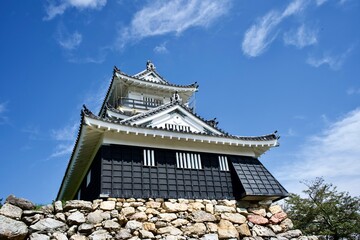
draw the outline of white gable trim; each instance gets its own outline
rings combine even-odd
[[[188,125],[193,127],[194,129],[198,129],[199,132],[204,132],[202,128],[205,128],[217,135],[223,135],[223,133],[216,129],[210,126],[184,109],[179,105],[175,105],[171,107],[160,112],[145,118],[140,119],[133,122],[136,125],[140,125],[145,123],[149,121],[153,121],[159,118],[159,122],[161,122],[162,116],[165,116],[176,110],[178,110],[187,117],[185,118]],[[155,123],[150,125],[151,126],[156,125],[156,121]]]

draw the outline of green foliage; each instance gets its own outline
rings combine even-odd
[[[3,204],[2,205],[3,198],[0,198],[0,208],[1,208]]]
[[[292,193],[286,201],[289,216],[292,220],[295,228],[302,230],[304,234],[313,235],[319,235],[326,236],[331,239],[338,240],[336,239],[346,238],[350,239],[359,237],[360,231],[360,201],[359,197],[352,197],[346,192],[338,192],[335,186],[329,183],[325,183],[323,178],[317,178],[313,181],[304,183],[308,188],[302,192],[307,196],[304,198]]]

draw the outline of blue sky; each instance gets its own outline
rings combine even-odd
[[[96,113],[108,88],[114,64],[127,74],[134,74],[144,69],[147,60],[152,60],[160,74],[172,83],[187,84],[197,81],[201,87],[196,96],[196,112],[205,118],[217,117],[221,129],[236,135],[260,135],[279,130],[281,147],[273,149],[260,158],[266,166],[290,192],[299,193],[304,187],[298,181],[323,176],[326,181],[334,183],[342,191],[348,191],[353,195],[360,195],[360,59],[360,3],[356,0],[292,0],[288,1],[196,0],[191,1],[75,0],[23,1],[14,0],[0,2],[0,63],[1,73],[0,104],[0,198],[5,198],[12,193],[39,203],[49,203],[55,198],[66,168],[80,122],[80,111],[83,103]]]

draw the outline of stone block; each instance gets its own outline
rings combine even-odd
[[[239,234],[237,230],[231,222],[227,220],[220,220],[219,224],[218,225],[218,233],[219,239],[237,238],[239,237]]]
[[[28,233],[28,228],[26,224],[22,222],[0,215],[0,239],[24,240]]]
[[[110,211],[115,209],[115,206],[116,202],[114,201],[104,201],[100,203],[100,209],[106,211]]]
[[[7,217],[14,219],[20,219],[22,215],[23,211],[20,207],[13,205],[9,203],[5,203],[1,208],[0,210],[0,214]]]

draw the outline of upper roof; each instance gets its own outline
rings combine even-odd
[[[146,64],[146,69],[134,75],[133,77],[143,80],[159,83],[165,84],[169,84],[169,82],[165,80],[161,75],[156,72],[154,64],[149,60],[148,60]]]
[[[181,95],[186,95],[188,99],[194,92],[198,91],[199,85],[195,82],[191,84],[187,85],[183,85],[173,84],[164,79],[155,69],[154,64],[147,60],[146,69],[132,76],[125,73],[115,66],[114,65],[113,75],[110,84],[99,113],[99,116],[103,115],[105,111],[105,106],[108,101],[111,94],[115,89],[116,82],[117,82],[135,85],[139,85],[143,86],[148,89],[150,88],[155,89],[160,89],[165,90],[172,93],[177,92]]]

